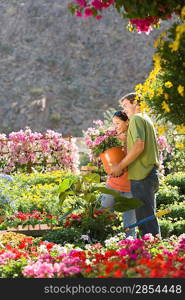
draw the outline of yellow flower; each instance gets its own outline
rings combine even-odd
[[[162,103],[162,107],[166,112],[170,112],[170,109],[168,105],[164,100]]]
[[[166,83],[164,84],[166,88],[170,88],[174,85],[169,81],[166,81],[168,82],[164,82]]]
[[[177,89],[179,94],[182,96],[184,96],[184,87],[181,85],[179,85]]]
[[[157,90],[157,96],[159,96],[163,94],[163,90],[162,87],[159,87]]]
[[[165,100],[168,100],[169,98],[169,96],[166,92],[164,95]]]
[[[144,101],[140,103],[140,109],[142,113],[147,112],[151,111],[150,110],[147,104],[146,105],[146,101],[145,103]]]
[[[175,147],[179,149],[185,149],[185,147],[184,143],[180,142],[176,142]]]
[[[176,29],[176,33],[175,40],[171,43],[169,44],[169,48],[170,47],[172,52],[175,51],[177,51],[179,49],[180,41],[184,32],[185,32],[185,22],[181,23],[183,24],[177,26]],[[185,11],[183,7],[182,14],[182,18],[184,18],[184,11]]]
[[[185,18],[185,7],[183,7],[181,11],[181,17],[184,18]]]
[[[179,47],[179,40],[180,39],[176,40],[173,42],[169,44],[169,48],[170,47],[172,52],[177,51]]]
[[[158,129],[158,135],[161,136],[159,135],[164,135],[165,131],[166,133],[167,127],[161,126],[159,126]]]
[[[176,126],[176,131],[181,134],[185,134],[185,126],[181,125],[177,125],[179,126]]]
[[[159,54],[154,54],[156,55],[153,55],[154,64],[156,69],[157,69],[157,71],[161,68],[160,64],[161,58]]]

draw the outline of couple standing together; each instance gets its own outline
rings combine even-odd
[[[124,228],[149,216],[155,215],[156,205],[155,194],[159,187],[158,169],[159,165],[159,157],[155,133],[153,123],[147,115],[140,112],[141,97],[136,93],[130,93],[121,98],[119,102],[123,110],[115,112],[112,120],[118,135],[118,137],[126,146],[127,150],[126,155],[118,165],[111,166],[111,174],[108,176],[106,184],[109,188],[119,191],[124,197],[131,198],[133,197],[139,199],[143,202],[143,205],[138,208],[124,212],[123,215]],[[155,218],[139,226],[142,236],[149,232],[154,236],[158,234],[160,235],[160,229],[157,218]],[[115,202],[113,196],[108,194],[103,194],[101,198],[101,203],[102,207],[112,210]],[[136,237],[135,227],[126,233],[126,237],[131,236]]]

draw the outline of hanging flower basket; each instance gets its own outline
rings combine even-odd
[[[116,146],[118,147],[113,147],[108,149],[102,153],[101,152],[100,156],[99,156],[103,164],[105,172],[108,174],[111,172],[110,166],[112,166],[118,164],[125,156],[125,152],[123,147],[121,146]]]

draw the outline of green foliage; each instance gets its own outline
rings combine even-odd
[[[175,234],[173,235],[179,236],[181,234],[185,233],[185,220],[180,220],[176,222],[173,224],[173,229],[172,234]]]
[[[138,199],[134,198],[126,198],[121,195],[120,194],[120,193],[114,190],[108,189],[110,188],[102,187],[97,187],[97,191],[98,190],[105,194],[109,194],[114,196],[115,201],[114,210],[118,212],[124,212],[131,209],[134,209],[143,205],[143,202]]]
[[[175,187],[173,186],[177,186],[179,189],[179,193],[183,195],[184,193],[185,195],[185,172],[175,172],[177,173],[170,174],[165,177],[164,185],[165,184]],[[184,165],[183,166],[184,168]]]
[[[115,211],[122,212],[141,206],[143,204],[140,200],[133,198],[129,198],[124,197],[117,192],[112,190],[105,187],[104,184],[100,184],[100,175],[95,173],[91,173],[73,178],[65,178],[60,185],[58,190],[60,202],[62,206],[66,198],[72,197],[76,200],[82,199],[84,201],[80,203],[78,200],[72,207],[82,206],[84,210],[85,208],[86,213],[89,217],[93,215],[93,211],[97,206],[97,199],[99,195],[98,192],[110,194],[114,196],[115,201],[115,205],[114,207]]]
[[[168,216],[166,217],[170,218],[168,217],[175,219],[181,219],[181,218],[185,220],[185,202],[181,202],[180,204],[173,205],[168,208],[172,211],[168,214]]]
[[[121,222],[117,216],[110,212],[105,210],[96,210],[91,218],[85,214],[80,214],[80,218],[74,218],[78,215],[73,214],[69,215],[63,222],[63,227],[59,229],[50,232],[43,236],[43,240],[44,239],[51,242],[61,243],[59,244],[63,245],[66,243],[75,243],[75,245],[81,247],[85,245],[85,243],[92,243],[101,242],[103,243],[105,239],[114,234],[115,234],[115,227],[121,226]],[[84,240],[83,235],[85,238]]]
[[[27,265],[27,259],[25,258],[21,258],[18,260],[11,260],[6,264],[0,266],[0,278],[22,278],[24,277],[22,273],[23,267]]]
[[[58,194],[55,192],[58,188],[58,184],[62,181],[62,177],[67,174],[62,171],[57,171],[53,172],[48,172],[44,174],[40,173],[33,173],[28,175],[22,174],[16,174],[12,176],[13,180],[12,182],[6,180],[1,180],[0,183],[1,197],[9,198],[15,205],[14,211],[30,212],[34,210],[38,210],[42,212],[46,212],[52,214],[57,215],[61,213],[61,209],[58,203]]]
[[[168,15],[169,15],[176,10],[179,10],[183,5],[181,0],[166,0],[165,2],[162,0],[152,0],[154,1],[148,0],[132,0],[126,1],[120,0],[116,0],[116,2],[115,6],[118,11],[118,12],[122,12],[123,16],[130,19],[140,18],[144,18],[148,16],[158,16],[163,19],[166,19]],[[164,8],[161,11],[160,8]],[[123,9],[124,7],[124,11],[123,13]]]
[[[163,219],[159,219],[159,223],[161,228],[162,237],[164,238],[173,235],[179,236],[181,234],[185,232],[185,203],[185,172],[176,172],[178,173],[169,174],[162,180],[160,188],[157,194],[157,205],[161,209],[167,208],[171,212],[161,218]]]
[[[67,243],[71,243],[71,244],[75,242],[75,245],[81,247],[83,247],[85,244],[83,239],[81,239],[82,234],[83,234],[81,229],[79,228],[70,227],[70,228],[55,229],[55,230],[50,231],[44,235],[42,236],[42,240],[47,240],[47,241],[55,243],[60,244],[63,246]]]
[[[180,150],[175,148],[175,150],[174,148],[171,154],[172,158],[169,163],[168,161],[166,164],[166,165],[172,173],[179,172],[184,170],[185,162],[185,152],[184,150]]]
[[[179,202],[181,201],[178,189],[178,187],[173,187],[169,185],[164,184],[160,186],[159,190],[156,195],[157,206],[159,207],[162,204],[166,205],[176,203],[174,202]]]
[[[160,228],[161,230],[161,234],[162,238],[166,238],[171,236],[169,235],[171,235],[173,230],[173,226],[171,222],[168,221],[170,220],[162,219],[160,220],[159,221]]]
[[[81,227],[83,228],[83,232],[84,234],[88,234],[92,243],[100,242],[103,243],[108,237],[116,234],[116,232],[121,224],[121,222],[118,217],[118,216],[108,211],[104,210],[99,215],[99,211],[97,209],[97,216],[95,210],[94,216],[90,218],[86,215],[82,220]]]
[[[144,91],[143,96],[148,105],[159,118],[163,118],[165,121],[169,121],[176,125],[181,125],[185,124],[184,104],[185,98],[185,94],[183,91],[179,92],[179,87],[184,88],[185,86],[185,79],[184,75],[185,71],[185,65],[184,61],[185,51],[185,32],[182,33],[179,45],[179,47],[175,52],[171,47],[171,45],[174,41],[176,37],[176,33],[177,27],[180,23],[174,23],[168,31],[167,29],[167,36],[166,38],[163,32],[163,37],[160,38],[158,44],[156,51],[157,56],[160,62],[160,69],[156,69],[158,68],[157,64],[144,84]],[[147,86],[147,81],[149,81],[148,84],[148,89]],[[165,108],[166,104],[169,107]],[[155,73],[156,75],[152,77]]]

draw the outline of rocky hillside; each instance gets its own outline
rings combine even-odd
[[[122,95],[133,90],[135,84],[144,81],[152,67],[153,41],[160,32],[155,30],[148,36],[144,34],[130,33],[125,28],[127,21],[122,19],[115,11],[106,12],[105,16],[101,21],[82,19],[71,16],[67,8],[68,0],[0,0],[0,102],[1,106],[0,113],[1,132],[7,133],[19,130],[29,125],[33,130],[43,132],[47,129],[52,129],[61,132],[65,135],[82,136],[82,129],[86,129],[93,119],[102,118],[104,111],[111,107],[118,107],[117,100]],[[170,25],[165,22],[159,31]]]

